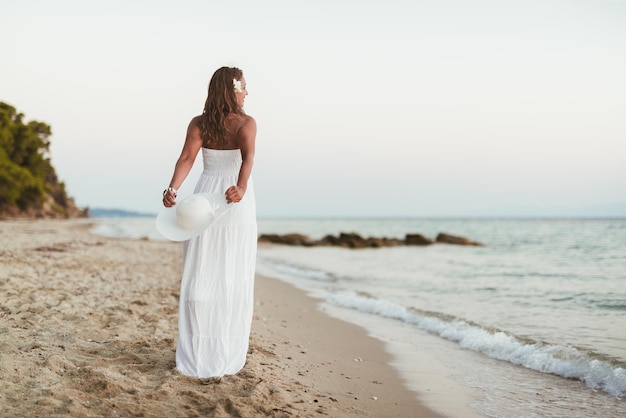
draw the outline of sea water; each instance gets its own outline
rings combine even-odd
[[[356,232],[363,236],[402,238],[409,233],[419,233],[433,238],[440,232],[465,236],[485,245],[476,247],[436,244],[423,247],[403,246],[354,250],[334,247],[259,246],[257,269],[259,273],[289,282],[319,299],[325,310],[331,314],[365,327],[370,334],[384,341],[396,358],[394,364],[412,387],[421,390],[428,385],[415,357],[431,356],[455,383],[470,393],[470,407],[481,414],[497,417],[626,417],[626,236],[626,219],[259,219],[259,233],[303,233],[314,239],[342,232]],[[101,219],[95,232],[108,235],[162,239],[153,226],[153,219]],[[432,403],[441,407],[442,400],[433,395]],[[454,416],[450,411],[441,410],[445,415]]]

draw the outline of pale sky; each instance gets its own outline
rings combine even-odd
[[[258,121],[257,150],[253,173],[259,217],[288,216],[521,216],[626,215],[626,0],[393,0],[149,1],[145,0],[69,1],[0,1],[0,100],[15,106],[26,117],[51,124],[53,132],[50,158],[67,190],[80,206],[157,212],[183,143],[188,120],[202,112],[210,76],[221,65],[237,66],[245,72],[249,91],[245,111]],[[202,169],[199,159],[179,193],[190,194]]]

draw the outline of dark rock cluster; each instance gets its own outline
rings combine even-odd
[[[363,237],[356,233],[347,233],[343,232],[336,236],[332,235],[327,235],[318,240],[314,240],[304,234],[293,233],[281,235],[277,234],[261,234],[259,237],[259,243],[268,243],[309,247],[316,246],[335,246],[354,249],[367,248],[376,248],[406,245],[411,246],[423,246],[438,243],[472,246],[482,246],[483,244],[469,239],[465,237],[452,235],[440,232],[434,240],[421,234],[406,234],[404,239],[381,237]]]

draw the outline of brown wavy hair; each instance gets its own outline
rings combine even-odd
[[[199,126],[204,145],[214,145],[221,146],[225,144],[225,137],[227,130],[225,123],[226,117],[230,114],[236,114],[245,115],[243,109],[237,105],[233,82],[234,79],[241,80],[243,73],[239,68],[233,67],[220,67],[213,75],[210,81],[208,89],[208,93],[203,112],[200,117]]]

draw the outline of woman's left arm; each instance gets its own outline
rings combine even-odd
[[[229,188],[226,192],[226,196],[228,203],[241,201],[247,189],[247,185],[252,171],[254,161],[255,149],[255,142],[257,129],[256,122],[252,117],[248,116],[240,130],[239,129],[237,141],[242,155],[242,164],[239,173],[237,185]]]

